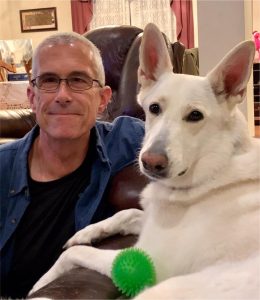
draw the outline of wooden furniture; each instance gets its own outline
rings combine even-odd
[[[255,131],[255,135],[256,137],[260,137],[260,63],[258,62],[253,64],[253,81],[254,99],[254,115]]]
[[[1,59],[0,60],[0,82],[5,81],[7,81],[6,70],[13,73],[16,73],[16,68],[15,64],[9,64],[5,62]]]
[[[25,70],[28,76],[29,80],[30,80],[31,76],[32,62],[32,58],[28,61],[23,61]]]

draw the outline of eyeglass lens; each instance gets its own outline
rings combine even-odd
[[[57,90],[61,82],[61,81],[65,81],[72,90],[86,90],[92,87],[93,83],[93,79],[89,77],[85,76],[70,76],[67,78],[59,78],[58,76],[54,75],[40,75],[35,79],[35,83],[38,88],[44,90],[52,91]]]

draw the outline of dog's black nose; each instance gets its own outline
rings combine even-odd
[[[167,175],[168,165],[168,158],[166,154],[164,153],[155,153],[147,151],[143,153],[141,157],[141,161],[145,170],[148,171],[149,175],[157,177],[164,177]]]

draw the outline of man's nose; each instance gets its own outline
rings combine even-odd
[[[61,80],[59,86],[57,90],[56,99],[57,102],[62,103],[60,102],[67,103],[72,101],[70,100],[72,100],[70,87],[68,85],[66,80]]]

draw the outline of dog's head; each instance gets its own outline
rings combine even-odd
[[[255,51],[253,42],[247,41],[240,44],[230,51],[218,65],[205,77],[194,76],[181,74],[174,74],[172,65],[166,45],[162,35],[158,28],[153,24],[148,24],[145,28],[140,49],[140,64],[138,72],[138,78],[141,88],[138,97],[138,101],[145,111],[146,117],[146,133],[139,158],[140,167],[142,172],[151,178],[159,180],[168,186],[175,188],[187,188],[199,185],[214,176],[219,172],[224,172],[232,156],[244,151],[250,142],[246,122],[236,105],[244,100],[246,88],[250,75]]]

